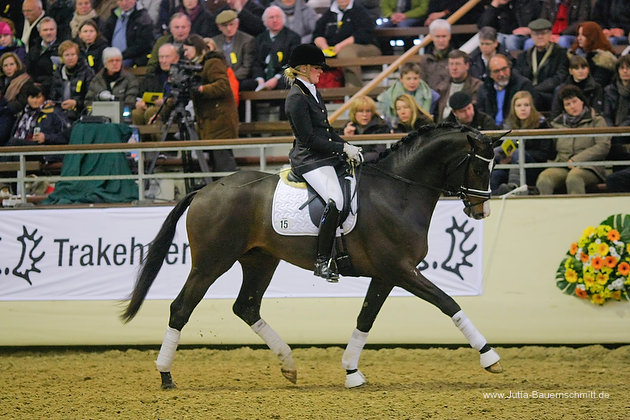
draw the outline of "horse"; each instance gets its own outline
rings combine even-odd
[[[491,373],[503,372],[499,356],[452,298],[427,279],[417,267],[428,252],[427,236],[433,211],[441,194],[456,195],[463,200],[466,215],[477,220],[489,216],[489,182],[494,160],[493,143],[507,133],[499,133],[491,137],[466,126],[442,124],[422,127],[398,141],[374,163],[360,165],[360,181],[357,186],[360,204],[354,229],[345,236],[345,244],[356,275],[371,278],[361,311],[342,358],[342,364],[346,371],[345,387],[352,388],[363,385],[367,381],[358,367],[360,355],[378,313],[393,287],[397,286],[434,305],[453,320],[473,348],[479,351],[481,366]],[[156,362],[164,390],[175,387],[170,371],[182,330],[197,305],[215,280],[238,261],[242,268],[242,284],[232,311],[256,332],[279,359],[283,376],[295,384],[297,380],[297,370],[290,348],[260,315],[262,299],[280,259],[312,271],[316,252],[316,236],[283,236],[275,233],[270,225],[273,194],[279,179],[278,175],[252,171],[240,171],[185,196],[170,212],[148,250],[140,269],[127,306],[120,315],[123,322],[129,322],[137,313],[162,265],[174,236],[177,222],[188,207],[186,224],[192,261],[191,270],[183,287],[171,305],[168,325]]]

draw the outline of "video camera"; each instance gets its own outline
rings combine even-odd
[[[201,71],[203,67],[197,64],[193,64],[188,60],[180,60],[180,61],[171,65],[169,72],[169,81],[171,85],[171,96],[175,98],[176,101],[187,104],[193,91],[194,93],[201,84],[201,78],[197,73]]]

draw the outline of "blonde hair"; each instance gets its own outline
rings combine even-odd
[[[408,123],[403,123],[410,125],[408,126],[413,127],[418,118],[419,114],[423,112],[418,104],[415,99],[415,98],[408,94],[402,94],[398,96],[394,102],[394,108],[396,108],[396,102],[400,101],[406,104],[410,108],[412,112],[411,119]]]
[[[349,110],[349,117],[351,122],[355,124],[358,123],[355,117],[356,112],[360,110],[366,110],[370,111],[374,115],[378,114],[377,113],[376,105],[373,99],[367,96],[359,96],[351,102]]]
[[[287,67],[284,71],[284,76],[289,84],[293,84],[297,76],[301,76],[306,78],[308,80],[310,72],[311,65],[305,65],[300,65],[296,67]],[[303,71],[300,70],[299,67],[305,67],[307,68]]]

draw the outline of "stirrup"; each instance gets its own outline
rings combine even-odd
[[[336,264],[332,258],[326,259],[320,259],[318,258],[315,263],[314,275],[321,277],[325,279],[331,283],[337,283],[339,279],[339,275],[336,269]]]

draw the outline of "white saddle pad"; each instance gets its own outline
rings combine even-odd
[[[308,192],[305,183],[295,183],[285,180],[289,171],[282,171],[280,175],[280,179],[276,187],[273,199],[272,210],[272,224],[275,232],[281,235],[296,236],[317,236],[318,232],[318,226],[314,225],[309,214],[308,206],[305,206],[302,210],[298,209],[308,200]],[[342,233],[347,234],[355,227],[357,216],[357,198],[354,193],[355,187],[355,179],[351,178],[351,192],[352,200],[350,213],[344,222],[341,228],[337,228],[337,237]]]

